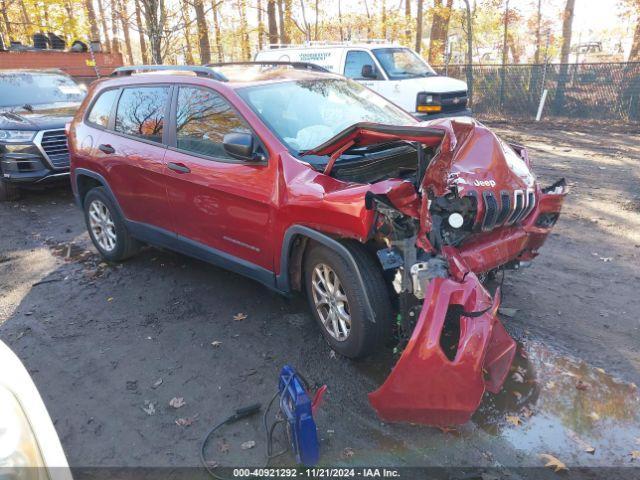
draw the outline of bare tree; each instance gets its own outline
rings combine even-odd
[[[276,7],[275,0],[267,0],[267,19],[268,23],[269,43],[272,44],[278,44],[278,29],[276,19]]]
[[[185,59],[187,64],[191,65],[195,64],[193,52],[193,48],[191,42],[191,18],[189,10],[189,4],[187,0],[182,0],[181,3],[182,20],[183,20],[185,27],[185,37],[186,57]]]
[[[85,0],[85,9],[90,29],[91,41],[99,41],[100,39],[98,24],[92,0]],[[3,7],[3,13],[7,10]]]
[[[9,45],[12,39],[13,35],[11,24],[9,20],[8,13],[8,8],[6,0],[2,0],[1,4],[3,21],[4,23],[4,27],[6,34],[7,38],[6,45]]]
[[[136,21],[136,26],[135,28],[138,32],[140,48],[142,60],[142,64],[149,64],[149,59],[147,51],[147,47],[144,34],[144,30],[141,17],[139,0],[134,0],[134,4]]]
[[[558,113],[562,112],[564,105],[565,90],[568,76],[568,60],[570,52],[572,31],[572,25],[574,13],[575,0],[567,0],[565,6],[563,17],[563,35],[561,48],[559,73],[555,98],[554,105],[554,110]]]
[[[120,53],[120,46],[118,38],[118,32],[117,11],[116,0],[111,0],[110,4],[111,10],[111,22],[112,44],[112,51],[115,53]]]
[[[536,38],[536,49],[534,55],[534,62],[535,64],[539,63],[540,59],[541,41],[541,0],[538,0],[537,7],[537,15]]]
[[[151,52],[151,62],[157,64],[162,64],[164,56],[163,45],[164,40],[166,43],[165,31],[167,19],[167,14],[166,7],[163,0],[140,0],[141,7],[146,26],[146,35],[149,41]]]
[[[127,10],[126,5],[126,1],[122,0],[118,0],[119,14],[120,20],[122,27],[124,37],[128,60],[130,64],[134,63],[132,50],[132,46],[130,36],[129,23],[130,19]]]
[[[105,10],[104,9],[103,0],[97,0],[99,16],[101,22],[101,26],[104,38],[104,44],[106,49],[109,50],[111,49],[111,42],[107,26]]]
[[[224,55],[221,36],[221,33],[218,16],[218,8],[222,1],[211,0],[211,7],[213,18],[214,30],[214,34],[216,46],[217,56],[218,62],[222,62],[224,59]]]
[[[240,26],[241,48],[242,56],[243,60],[250,60],[251,55],[250,50],[249,38],[246,11],[246,0],[237,0],[237,4],[240,21]]]
[[[340,41],[344,41],[345,40],[344,35],[343,22],[341,4],[341,0],[338,0],[338,17],[339,25]]]
[[[466,54],[467,58],[466,63],[467,95],[471,104],[473,101],[473,67],[472,69],[473,61],[473,28],[471,8],[469,0],[464,0],[465,8],[466,31],[467,43],[467,50]]]
[[[262,50],[264,43],[264,39],[265,29],[263,21],[263,17],[262,0],[257,0],[256,7],[257,11],[258,31],[257,30],[258,36],[258,46],[259,50]]]
[[[199,45],[200,61],[201,64],[206,64],[211,62],[211,52],[206,19],[204,9],[203,0],[193,0],[193,5],[196,16],[196,22]]]
[[[422,45],[423,25],[423,0],[417,0],[416,23],[416,39],[415,48],[416,52],[420,53]]]
[[[411,38],[411,0],[405,0],[405,36],[406,42],[409,42]]]

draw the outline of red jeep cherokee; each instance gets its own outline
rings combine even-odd
[[[446,424],[465,422],[477,407],[485,390],[499,391],[513,359],[515,344],[498,321],[499,289],[492,295],[480,281],[496,270],[533,259],[558,217],[566,190],[563,180],[543,190],[535,180],[525,148],[506,144],[480,123],[470,119],[445,119],[422,123],[380,96],[357,83],[304,64],[231,64],[208,67],[131,67],[118,70],[114,77],[95,82],[69,129],[72,185],[94,244],[105,259],[118,262],[134,254],[143,242],[172,249],[241,273],[283,294],[303,289],[324,336],[334,350],[350,358],[370,354],[396,334],[402,354],[383,386],[369,395],[373,406],[385,420]]]

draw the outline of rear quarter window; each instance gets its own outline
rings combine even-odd
[[[168,87],[140,87],[136,88],[125,88],[118,102],[115,120],[115,131],[121,133],[160,143],[162,140],[169,89]]]
[[[119,91],[120,90],[109,90],[101,93],[93,104],[87,119],[89,123],[105,128],[108,126],[111,109]]]

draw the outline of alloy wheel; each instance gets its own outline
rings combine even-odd
[[[96,199],[92,201],[89,207],[89,221],[92,234],[95,240],[102,249],[107,252],[113,251],[116,246],[117,236],[114,222],[110,211],[106,205],[101,201]]]
[[[348,300],[340,280],[334,270],[326,264],[321,263],[315,266],[312,276],[312,293],[314,304],[322,324],[328,333],[335,339],[339,341],[344,341],[348,338],[351,328],[351,318]]]

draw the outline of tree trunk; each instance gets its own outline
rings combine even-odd
[[[141,4],[146,26],[146,33],[149,40],[151,55],[151,63],[158,64],[162,64],[164,58],[162,46],[163,46],[163,38],[165,31],[166,20],[167,18],[164,0],[139,0]]]
[[[405,41],[408,45],[409,44],[411,37],[411,0],[405,0]]]
[[[473,40],[472,17],[470,4],[470,0],[464,0],[465,5],[467,38],[467,51],[466,58],[467,56],[466,64],[467,96],[469,100],[469,105],[473,105]]]
[[[196,21],[200,58],[200,64],[206,64],[211,62],[211,52],[207,26],[203,3],[203,0],[194,0],[193,4],[196,16]]]
[[[292,15],[293,9],[292,0],[283,0],[284,2],[283,7],[284,5],[284,26],[282,27],[284,30],[284,36],[288,44],[291,42],[291,34],[293,23],[293,19]]]
[[[537,16],[536,39],[536,49],[534,55],[534,64],[538,64],[540,61],[540,53],[541,47],[540,43],[541,37],[541,0],[538,0],[537,9]]]
[[[264,34],[265,32],[263,20],[262,0],[257,0],[258,32],[258,49],[262,51],[264,44]]]
[[[30,30],[31,22],[30,18],[25,5],[24,0],[20,0],[21,14],[22,12],[23,22],[23,27],[24,35],[25,39],[28,39],[28,35]]]
[[[561,114],[564,107],[565,91],[568,73],[568,58],[570,53],[572,30],[572,24],[574,12],[575,0],[567,0],[564,11],[563,18],[563,36],[561,50],[559,74],[555,98],[554,107],[556,114]]]
[[[385,0],[381,0],[381,24],[382,22],[381,29],[381,38],[386,39],[387,35],[387,19],[386,4]]]
[[[278,44],[278,29],[276,19],[276,9],[275,0],[267,0],[267,18],[268,22],[269,44]]]
[[[93,4],[93,0],[85,0],[85,9],[90,29],[91,41],[100,41],[100,37],[98,24]]]
[[[186,56],[185,60],[188,65],[192,65],[195,63],[193,54],[193,50],[191,42],[191,20],[189,10],[189,5],[188,0],[181,0],[181,7],[182,19],[184,23],[185,27],[185,38]]]
[[[640,62],[640,15],[637,21],[631,49],[628,58],[628,62]]]
[[[342,42],[345,40],[344,35],[343,23],[341,5],[341,0],[338,0],[338,17],[339,25],[340,41]]]
[[[115,53],[120,53],[120,46],[118,38],[117,12],[116,0],[111,0],[110,4],[111,6],[111,20],[112,42],[112,51]]]
[[[224,55],[222,43],[220,25],[219,27],[218,10],[219,2],[212,0],[211,5],[213,15],[214,29],[214,34],[216,45],[216,50],[217,54],[218,62],[224,62]]]
[[[319,26],[319,19],[320,15],[319,8],[319,0],[315,0],[315,12],[314,33],[314,40],[316,41],[318,40]]]
[[[12,39],[13,35],[8,15],[8,8],[6,2],[6,0],[2,0],[2,15],[3,19],[4,27],[6,34],[7,40],[5,45],[8,48]]]
[[[277,5],[278,20],[279,24],[280,44],[288,44],[290,41],[287,30],[286,22],[285,17],[285,12],[286,8],[283,3],[283,0],[278,0]]]
[[[237,4],[239,13],[240,23],[241,50],[242,60],[246,61],[250,61],[251,57],[248,28],[246,13],[246,0],[238,0]]]
[[[127,9],[127,4],[125,0],[118,0],[119,4],[119,14],[123,32],[128,59],[129,65],[134,63],[131,40],[130,38],[129,21],[129,15]]]
[[[428,61],[431,63],[439,63],[443,62],[444,58],[452,7],[452,0],[447,0],[447,5],[443,5],[442,0],[434,0],[434,11],[431,31],[430,36]]]
[[[149,59],[147,51],[147,47],[145,39],[144,30],[141,17],[139,0],[135,0],[134,7],[135,7],[136,23],[139,36],[139,39],[142,61],[143,64],[149,64]]]
[[[416,23],[416,39],[415,48],[416,52],[420,53],[422,45],[423,25],[423,0],[417,0]]]
[[[100,19],[102,31],[104,38],[104,46],[106,50],[111,50],[111,42],[107,26],[105,10],[104,11],[103,0],[97,0],[98,6],[98,11]]]

